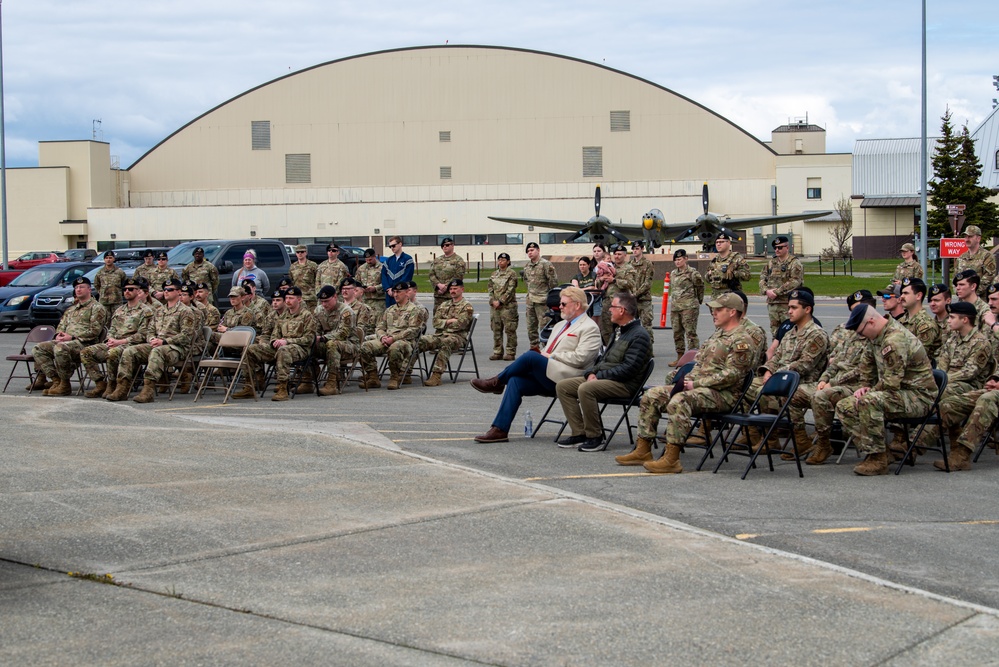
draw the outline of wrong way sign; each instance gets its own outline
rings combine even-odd
[[[942,238],[940,241],[940,258],[957,258],[967,252],[967,246],[963,238]]]

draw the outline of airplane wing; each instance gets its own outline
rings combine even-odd
[[[746,229],[753,226],[757,226],[777,224],[794,221],[811,219],[830,215],[833,211],[820,211],[814,212],[773,216],[766,216],[750,218],[730,219],[725,221],[725,226],[734,229]]]
[[[488,215],[489,219],[516,224],[530,226],[540,226],[562,230],[575,232],[582,228],[587,226],[587,222],[579,222],[552,220],[530,219],[499,217]]]

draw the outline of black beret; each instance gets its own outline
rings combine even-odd
[[[815,305],[814,296],[811,291],[803,288],[799,288],[792,291],[789,295],[789,300],[796,300],[803,305],[814,306]]]
[[[195,289],[200,290],[206,290],[210,291],[210,287],[207,283],[203,282],[200,282],[195,284]]]
[[[168,256],[166,252],[161,252],[156,256],[157,260],[166,259],[168,259]]]
[[[775,340],[781,341],[783,338],[794,326],[789,320],[785,320],[778,328],[775,334]]]
[[[72,283],[74,287],[78,285],[87,284],[85,285],[91,286],[92,284],[90,279],[85,276],[79,276]]]
[[[109,257],[114,258],[116,258],[116,254],[111,250],[109,250],[104,253],[103,257],[105,258]]]
[[[180,291],[185,294],[191,295],[193,296],[194,289],[191,283],[185,283],[180,287]]]
[[[778,236],[772,240],[772,247],[776,248],[777,245],[782,244],[789,243],[789,239],[785,236]]]
[[[673,255],[674,260],[678,258],[679,257],[687,257],[687,253],[686,250],[681,248],[681,249],[676,250]]]
[[[364,251],[363,256],[366,258],[376,256],[376,252],[373,249],[369,248]]]
[[[844,326],[846,329],[854,331],[858,330],[861,325],[872,313],[877,314],[877,310],[867,304],[861,304],[852,310]]]
[[[334,251],[339,251],[339,247],[336,243],[332,243],[327,245],[326,250],[327,252]],[[367,254],[364,255],[367,256]]]
[[[350,276],[348,276],[341,281],[340,287],[355,286],[360,286],[360,283],[357,282],[357,280]]]
[[[156,253],[154,253],[154,251],[150,249],[146,249],[142,254],[142,258],[149,257],[154,257]]]
[[[400,282],[396,284],[393,288],[394,290],[399,291],[408,289],[409,285],[408,281],[400,281]]]
[[[200,253],[204,254],[204,250],[203,247],[199,246],[193,249],[192,254],[195,254]]]
[[[301,288],[297,286],[290,286],[285,292],[285,296],[293,296],[302,297],[303,295]]]
[[[504,252],[505,253],[499,253],[497,257],[497,259],[504,259],[508,261],[511,259],[509,254]]]
[[[925,294],[927,290],[925,282],[922,279],[914,277],[907,277],[902,280],[902,286],[904,287],[908,286],[915,292],[920,292]]]
[[[327,299],[336,296],[337,292],[335,288],[331,285],[324,285],[319,291],[317,295],[319,299]]]
[[[294,285],[294,282],[290,278],[286,277],[282,277],[278,284],[278,287],[290,287]]]
[[[526,246],[526,250],[528,250],[532,248],[539,249],[541,248],[538,244],[538,243],[531,241],[533,242],[529,242]]]
[[[989,295],[999,292],[999,283],[991,285],[990,285],[987,291]]]
[[[956,274],[953,279],[953,284],[955,285],[962,280],[968,280],[972,282],[980,282],[980,278],[977,272],[972,269],[967,269]]]
[[[178,289],[182,287],[182,284],[180,280],[175,278],[163,282],[163,286],[164,288],[168,286],[178,288]]]
[[[963,301],[950,302],[946,307],[947,312],[963,316],[967,316],[972,324],[974,324],[976,320],[977,312],[976,308],[970,303]]]
[[[938,283],[931,286],[929,290],[929,295],[932,297],[941,294],[945,294],[950,295],[950,289],[946,284]]]
[[[445,237],[441,242],[441,246],[443,249],[443,246],[447,244],[452,244],[453,246],[454,242],[451,237]]]
[[[287,289],[280,289],[273,292],[272,299],[283,299],[287,293]]]
[[[873,299],[873,294],[868,290],[858,290],[852,294],[847,297],[847,301],[848,307],[852,308],[854,304],[865,299]]]
[[[719,240],[732,240],[730,235],[724,232],[722,232],[716,237],[716,241]]]
[[[240,282],[240,286],[244,288],[251,288],[256,291],[256,284],[254,280],[250,279],[244,279]]]
[[[455,278],[450,281],[448,285],[450,287],[458,286],[462,288],[464,284],[462,279],[458,278]]]
[[[645,249],[646,245],[645,241],[641,239],[637,239],[632,241],[632,248],[639,247]]]

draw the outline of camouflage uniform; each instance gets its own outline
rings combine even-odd
[[[893,282],[901,283],[906,278],[917,278],[922,279],[924,274],[920,263],[914,260],[905,260],[899,264],[895,270],[893,278]]]
[[[154,292],[161,291],[164,283],[170,280],[179,279],[174,269],[167,267],[162,269],[157,265],[152,270],[148,272],[149,277],[150,295]],[[160,301],[163,302],[162,298]]]
[[[921,308],[914,314],[910,314],[907,310],[897,321],[917,337],[923,345],[931,359],[935,359],[943,342],[940,336],[940,332],[932,316],[925,310]]]
[[[434,296],[434,303],[433,314],[435,318],[438,310],[441,306],[452,301],[447,287],[442,294],[437,291],[436,286],[439,282],[446,286],[454,279],[463,279],[467,269],[466,263],[457,253],[453,253],[450,258],[443,255],[436,257],[432,263],[428,276]]]
[[[317,326],[317,354],[326,360],[327,371],[333,371],[334,375],[342,365],[353,360],[357,353],[360,342],[356,333],[355,314],[353,309],[346,303],[338,302],[336,310],[329,312],[320,305],[314,310],[314,314]]]
[[[255,341],[259,343],[264,342],[269,344],[270,339],[269,337],[277,319],[277,315],[272,306],[264,299],[258,295],[253,296],[255,297],[245,306],[254,314],[258,333]]]
[[[691,416],[707,412],[726,411],[733,406],[739,395],[746,375],[754,367],[755,359],[754,351],[755,343],[739,326],[729,332],[718,330],[704,342],[697,355],[694,369],[685,377],[693,382],[694,388],[689,391],[681,391],[671,398],[672,385],[659,386],[646,391],[641,399],[638,430],[639,436],[650,440],[655,438],[661,414],[665,410],[669,418],[666,431],[667,442],[671,444],[682,444],[689,429]]]
[[[830,437],[835,407],[840,400],[851,395],[862,386],[873,386],[877,380],[872,346],[869,341],[840,324],[834,330],[830,337],[828,366],[818,379],[818,384],[825,383],[831,385],[813,393],[811,403],[817,436]]]
[[[414,346],[421,332],[427,310],[409,301],[405,306],[395,305],[388,308],[381,316],[376,327],[375,338],[362,343],[360,349],[361,364],[366,375],[377,373],[375,357],[388,355],[390,369],[393,374],[402,373],[411,358]],[[390,346],[385,346],[380,339],[385,336],[391,336],[394,340]]]
[[[555,269],[549,261],[540,257],[537,262],[530,262],[524,267],[523,274],[527,288],[526,307],[526,315],[529,343],[530,347],[537,347],[541,344],[539,334],[547,307],[546,302],[548,292],[558,285]]]
[[[62,342],[49,341],[36,344],[31,352],[36,366],[46,377],[53,379],[58,377],[68,382],[76,370],[80,361],[80,352],[86,347],[93,344],[99,339],[107,318],[107,309],[92,297],[82,304],[79,300],[64,313],[56,329],[56,333],[64,333],[74,336],[73,340]]]
[[[146,343],[130,345],[122,354],[118,372],[118,384],[130,384],[136,373],[140,364],[146,363],[146,371],[145,375],[147,380],[159,381],[170,367],[182,362],[195,338],[195,332],[197,317],[194,310],[178,300],[173,307],[167,305],[155,311],[152,321],[147,330]],[[150,341],[157,338],[163,340],[162,345],[153,349]]]
[[[711,286],[711,297],[714,298],[730,291],[742,291],[742,281],[748,281],[751,277],[750,267],[744,257],[739,252],[732,251],[724,258],[717,254],[712,259],[705,277],[706,281]]]
[[[93,281],[94,292],[98,295],[100,303],[110,312],[114,310],[123,303],[123,288],[126,277],[125,273],[115,265],[109,267],[105,265],[96,274]]]
[[[699,272],[688,265],[685,269],[675,269],[671,272],[670,286],[672,306],[671,321],[677,357],[681,357],[688,349],[692,350],[698,348],[699,342],[697,331],[697,323],[699,312],[699,306],[703,303],[704,289],[704,282]]]
[[[510,356],[516,355],[517,341],[517,330],[519,323],[519,314],[517,308],[516,294],[518,283],[518,278],[516,273],[511,267],[504,269],[496,269],[489,279],[489,302],[497,301],[501,304],[499,308],[491,308],[490,326],[493,333],[493,356],[504,354],[504,332],[506,335],[505,355]]]
[[[802,328],[792,327],[785,335],[777,347],[772,359],[761,367],[773,375],[781,371],[796,371],[799,375],[799,385],[791,399],[789,413],[794,424],[804,426],[804,414],[811,406],[812,398],[822,371],[826,368],[829,351],[829,336],[813,320]],[[764,383],[763,377],[756,377],[750,387],[747,398],[755,401]],[[778,405],[774,397],[766,397],[759,403],[763,409],[776,412]]]
[[[997,268],[995,256],[983,247],[979,248],[975,253],[965,252],[956,261],[955,275],[967,269],[973,270],[981,277],[977,292],[980,298],[986,299],[988,287],[994,283],[997,273]]]
[[[385,301],[385,293],[381,283],[381,275],[383,270],[383,266],[380,262],[372,266],[366,262],[359,264],[355,272],[355,278],[363,287],[376,287],[374,292],[364,292],[362,297],[364,304],[371,308],[376,318],[380,317],[386,308]]]
[[[871,342],[878,375],[878,382],[859,399],[851,395],[839,401],[834,411],[843,425],[844,431],[852,437],[859,454],[867,455],[885,452],[885,432],[884,421],[886,417],[916,417],[924,415],[932,404],[937,391],[929,359],[921,343],[897,321],[889,318],[882,333]]]
[[[754,342],[755,346],[756,362],[753,367],[761,366],[766,363],[767,341],[767,336],[766,331],[747,316],[744,315],[740,321],[740,326]]]
[[[768,301],[768,309],[771,331],[771,335],[775,335],[778,327],[787,317],[789,294],[803,284],[803,267],[800,261],[793,255],[789,254],[786,259],[782,262],[776,257],[771,258],[767,265],[761,273],[759,283],[760,293],[765,296],[767,290],[774,290],[778,297],[772,301]]]
[[[298,287],[302,290],[303,303],[302,308],[313,310],[317,307],[318,302],[317,297],[317,292],[319,288],[317,277],[318,265],[309,259],[304,264],[300,262],[296,261],[292,263],[289,272],[290,277],[294,285]]]
[[[973,451],[977,448],[999,415],[999,390],[981,390],[973,393],[976,398],[973,409],[964,428],[956,443]]]
[[[148,265],[144,263],[138,266],[134,269],[132,277],[136,279],[144,278],[151,287],[152,283],[151,279],[156,267],[155,263]]]
[[[978,297],[974,303],[976,310],[976,317],[975,326],[988,337],[991,339],[992,334],[990,326],[986,323],[984,318],[986,314],[990,313],[990,309],[985,298]]]
[[[654,342],[653,330],[652,285],[654,274],[654,265],[648,258],[643,256],[639,261],[633,257],[630,261],[636,275],[633,295],[638,299],[638,316],[642,325],[650,335],[650,339]]]
[[[203,337],[203,327],[208,326],[214,333],[221,319],[219,311],[213,306],[204,304],[192,299],[190,306],[195,312],[197,319],[195,334],[193,342],[194,349],[199,351],[204,348],[206,342]]]
[[[374,335],[378,317],[373,309],[359,299],[356,299],[349,304],[354,313],[355,325],[361,328],[365,338]]]
[[[106,361],[107,377],[116,379],[121,356],[129,346],[142,343],[147,339],[148,329],[153,319],[154,312],[152,307],[144,303],[139,303],[133,308],[126,303],[115,310],[108,328],[107,339],[127,339],[127,344],[111,347],[105,342],[88,346],[80,352],[80,359],[91,380],[98,382],[106,379],[98,364]]]
[[[339,289],[344,279],[350,275],[348,268],[340,259],[334,260],[327,260],[318,265],[316,272],[316,291],[327,284]],[[380,286],[380,279],[381,267],[377,267],[377,273],[379,277],[378,283]],[[384,294],[380,298],[384,299]]]
[[[604,292],[602,310],[599,324],[604,345],[610,345],[614,331],[614,325],[611,319],[610,306],[615,295],[622,292],[634,293],[638,277],[633,266],[628,260],[619,266],[615,264],[616,274],[612,283],[608,284]]]
[[[276,366],[275,379],[279,386],[289,381],[291,365],[308,357],[314,343],[317,329],[314,313],[302,306],[294,316],[289,311],[274,320],[274,325],[266,342],[255,343],[248,348],[243,373],[262,373],[264,363],[272,363]],[[287,344],[279,348],[274,348],[272,342],[285,338]]]
[[[419,340],[419,348],[421,352],[436,350],[437,354],[432,369],[432,373],[443,373],[447,368],[449,358],[454,351],[464,346],[473,318],[473,306],[463,297],[456,302],[452,300],[436,309],[433,322],[435,333],[431,335],[424,335]],[[447,324],[448,319],[456,319],[457,323]]]
[[[217,290],[220,282],[218,269],[209,261],[203,260],[200,264],[195,261],[188,264],[182,271],[181,280],[185,282],[189,281],[195,284],[204,283],[209,286],[209,303],[214,304]]]
[[[236,327],[252,327],[256,330],[256,313],[245,306],[238,310],[234,308],[227,311],[221,319],[220,323],[228,329],[232,329]],[[223,334],[215,331],[212,335],[213,342],[217,345]],[[258,335],[260,330],[257,330]]]

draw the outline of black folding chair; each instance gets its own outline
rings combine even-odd
[[[980,456],[983,452],[989,442],[999,429],[999,419],[995,419],[992,423],[990,427],[976,448],[972,461],[973,463],[977,463]]]
[[[476,359],[473,338],[474,331],[479,318],[479,314],[475,313],[468,332],[464,346],[459,350],[455,350],[452,355],[460,355],[456,369],[452,369],[450,357],[448,360],[447,371],[452,383],[456,383],[460,374],[465,373],[469,374],[474,373],[476,379],[480,377]],[[462,370],[465,359],[470,353],[474,370]]]
[[[741,478],[745,479],[749,472],[755,465],[757,457],[765,450],[767,457],[770,471],[774,471],[773,454],[766,441],[781,427],[788,430],[787,440],[791,445],[799,475],[803,477],[800,457],[793,439],[793,425],[790,418],[789,408],[791,399],[799,384],[800,378],[798,372],[783,370],[773,374],[764,384],[758,396],[745,414],[728,414],[720,417],[721,425],[734,425],[724,450],[713,471],[716,474],[730,454],[736,453],[749,456],[749,461]],[[735,442],[739,433],[748,428],[755,428],[761,432],[765,431],[760,440],[759,446],[754,449],[751,444],[742,444]],[[779,401],[779,407],[775,414],[760,412],[760,402],[766,397],[773,397]],[[751,441],[747,432],[747,443]]]
[[[929,451],[937,451],[942,454],[946,472],[950,472],[939,404],[943,393],[947,385],[947,375],[943,370],[933,369],[933,376],[937,386],[937,394],[928,412],[923,417],[886,418],[885,425],[893,424],[902,426],[908,445],[906,452],[895,471],[895,475],[899,475],[906,462],[914,466],[913,452],[918,446]],[[920,437],[927,426],[937,426],[937,447],[931,447],[924,445],[918,445]],[[910,438],[910,426],[918,427],[914,436]]]
[[[29,331],[19,352],[15,354],[7,355],[5,360],[14,362],[7,380],[3,389],[4,394],[12,378],[29,379],[28,393],[32,392],[36,374],[32,352],[33,347],[38,343],[53,340],[56,334],[56,327],[47,325],[39,325]],[[27,375],[15,375],[19,362],[24,364]]]
[[[536,436],[543,424],[548,423],[558,424],[560,428],[553,441],[557,441],[562,435],[567,425],[566,421],[552,418],[548,418],[548,416],[555,405],[560,402],[557,396],[554,392],[550,394],[539,394],[547,398],[550,397],[551,401],[543,414],[541,419],[536,423],[530,437],[533,439]]]
[[[754,371],[750,370],[745,376],[740,394],[730,410],[726,412],[714,412],[704,413],[695,416],[681,449],[683,452],[687,447],[704,449],[704,453],[695,469],[699,472],[708,459],[713,457],[713,449],[716,444],[724,439],[725,429],[731,431],[735,426],[721,423],[722,418],[727,415],[740,413],[751,385],[755,377]],[[687,442],[691,436],[701,424],[719,424],[718,433],[714,437],[710,432],[714,429],[705,428],[705,444]]]
[[[604,445],[605,450],[623,422],[626,424],[630,444],[634,445],[634,438],[631,431],[638,427],[630,423],[629,412],[631,408],[639,403],[646,389],[647,384],[654,370],[655,365],[654,359],[650,357],[643,372],[642,381],[631,395],[627,397],[613,397],[602,400],[600,410],[601,420],[608,406],[614,405],[622,407],[622,414],[612,429],[602,428],[605,436]]]

